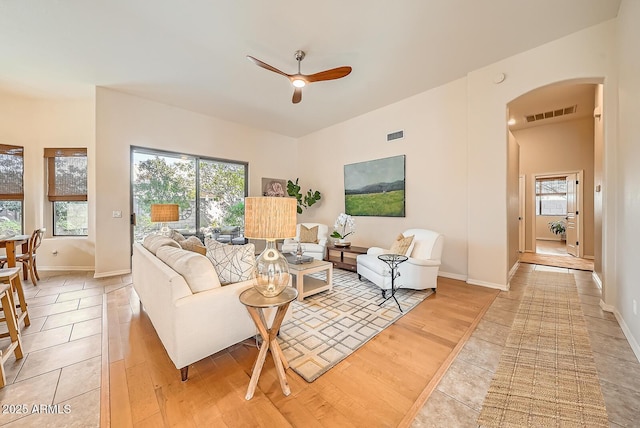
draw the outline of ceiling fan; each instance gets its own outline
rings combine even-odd
[[[248,59],[258,66],[282,75],[288,78],[294,87],[294,91],[292,101],[295,104],[300,102],[302,98],[302,89],[305,85],[313,82],[338,79],[347,76],[353,69],[349,66],[344,66],[319,72],[314,74],[308,75],[301,74],[300,69],[300,63],[305,57],[305,52],[301,50],[298,50],[293,54],[298,63],[298,74],[288,74],[270,65],[251,56],[247,55],[247,59]]]

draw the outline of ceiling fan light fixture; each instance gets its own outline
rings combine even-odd
[[[297,88],[301,88],[305,86],[306,84],[305,80],[298,78],[297,78],[293,80],[292,81],[293,86]]]

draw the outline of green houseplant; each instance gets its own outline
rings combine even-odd
[[[560,235],[562,240],[566,240],[566,225],[564,220],[555,220],[557,221],[549,222],[549,227],[550,231],[557,235]]]
[[[303,211],[303,208],[307,208],[315,204],[319,200],[321,199],[321,195],[319,191],[314,191],[310,188],[304,196],[300,191],[302,189],[298,183],[298,178],[293,182],[292,180],[288,180],[287,185],[287,193],[288,195],[297,199],[297,211],[300,215]]]

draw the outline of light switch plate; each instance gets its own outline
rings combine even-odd
[[[115,218],[122,218],[122,211],[113,211],[112,213],[112,217]]]

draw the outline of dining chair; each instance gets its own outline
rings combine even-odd
[[[21,262],[23,265],[23,279],[27,281],[29,273],[31,276],[31,283],[36,286],[37,280],[40,280],[37,270],[36,257],[36,250],[41,244],[44,233],[44,229],[35,229],[29,239],[27,252],[25,253],[16,255],[16,262]],[[0,256],[0,269],[7,263],[7,256]]]

